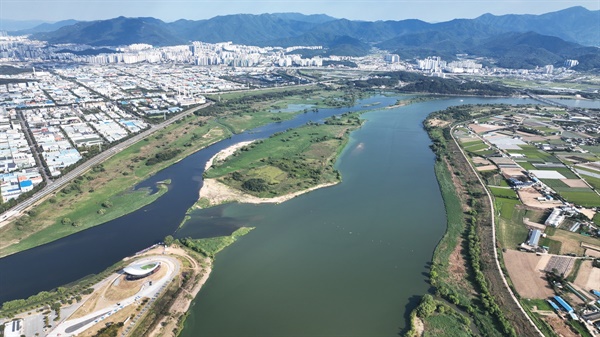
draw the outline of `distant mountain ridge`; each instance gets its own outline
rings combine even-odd
[[[522,33],[532,31],[544,35],[555,36],[567,41],[589,46],[593,46],[600,47],[600,11],[590,11],[585,8],[580,6],[576,6],[559,11],[538,15],[508,15],[496,16],[489,14],[485,14],[473,20],[483,24],[491,25],[506,31],[520,32]]]
[[[246,14],[219,16],[206,20],[180,20],[168,23],[152,18],[130,18],[120,17],[108,20],[81,22],[61,27],[53,31],[36,33],[31,37],[54,44],[75,43],[97,46],[115,46],[136,43],[146,43],[158,46],[174,45],[198,41],[213,43],[228,41],[239,44],[264,46],[323,45],[326,49],[325,53],[357,56],[366,54],[372,46],[398,53],[403,58],[422,57],[430,55],[438,55],[452,59],[457,52],[494,57],[508,64],[512,60],[526,59],[520,66],[533,67],[548,64],[558,64],[566,57],[588,59],[590,64],[594,64],[599,49],[582,46],[600,46],[600,11],[591,11],[581,7],[573,7],[556,12],[539,15],[509,15],[497,16],[486,14],[474,19],[459,19],[433,24],[418,20],[386,21],[357,21],[333,18],[326,15],[305,15],[297,13],[281,13],[254,15]],[[493,43],[496,38],[504,42],[505,48]],[[555,38],[550,44],[549,36]]]
[[[31,28],[27,29],[20,30],[12,32],[8,32],[12,35],[18,35],[31,34],[45,32],[51,32],[63,27],[73,25],[80,21],[74,20],[64,20],[52,23],[42,23]]]

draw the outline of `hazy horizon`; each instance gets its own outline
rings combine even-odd
[[[176,0],[172,1],[160,0],[142,1],[138,0],[0,0],[0,20],[21,21],[35,21],[54,22],[70,19],[86,21],[109,19],[121,16],[132,17],[153,17],[169,23],[180,19],[195,20],[209,19],[216,16],[239,14],[288,13],[315,14],[325,14],[339,19],[362,20],[367,21],[417,19],[432,23],[464,18],[471,19],[487,13],[496,15],[515,14],[529,14],[538,15],[580,5],[590,10],[600,10],[600,0],[551,1],[529,0],[524,1],[514,0],[481,1],[431,0],[427,1],[405,0],[378,0],[374,1],[356,0],[329,0],[325,1],[305,0],[290,1],[286,0],[260,0],[256,1],[240,0]]]

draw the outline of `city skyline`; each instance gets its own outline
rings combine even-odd
[[[176,0],[172,1],[160,0],[148,1],[132,0],[0,0],[0,20],[39,20],[49,22],[71,19],[86,21],[108,19],[120,16],[135,17],[154,17],[170,23],[180,19],[197,20],[208,19],[220,15],[295,12],[306,14],[324,14],[337,18],[368,21],[418,19],[429,22],[438,22],[451,20],[457,18],[474,18],[486,13],[497,15],[512,14],[541,14],[556,11],[575,6],[582,6],[590,10],[600,10],[600,1],[590,0],[564,1],[517,0],[475,1],[435,0],[426,1],[406,0],[380,0],[376,1],[354,0],[329,0],[325,1],[307,0],[261,0],[257,1],[241,0]]]

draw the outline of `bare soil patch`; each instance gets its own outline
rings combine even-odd
[[[530,253],[521,252],[513,250],[507,250],[504,254],[504,261],[510,277],[518,293],[524,298],[543,299],[553,295],[553,290],[549,287],[544,274],[538,267],[543,257]]]
[[[415,330],[415,336],[423,336],[425,329],[423,321],[419,317],[415,317],[413,321],[414,326]]]
[[[439,119],[431,118],[433,119],[429,119],[429,124],[430,126],[439,127],[444,127],[450,124],[450,122]]]
[[[207,161],[205,168],[205,170],[208,170],[214,163],[218,162],[223,161],[228,157],[232,155],[239,149],[243,147],[252,143],[254,141],[248,141],[244,142],[241,142],[220,151]]]
[[[600,252],[592,249],[585,249],[584,254],[588,256],[597,257],[595,258],[600,258]]]
[[[580,211],[582,213],[591,220],[595,216],[596,212],[597,211],[593,211],[595,210],[585,208],[581,208]]]
[[[211,205],[215,205],[235,201],[243,203],[251,203],[255,204],[264,203],[280,203],[288,200],[305,193],[321,188],[335,185],[336,183],[323,184],[312,187],[308,189],[273,198],[261,198],[253,196],[232,188],[214,179],[204,179],[203,186],[200,191],[200,197],[208,199]]]
[[[542,224],[530,221],[529,218],[523,218],[523,222],[526,226],[534,228],[539,229],[542,231],[546,230],[546,226]]]
[[[462,288],[466,289],[470,289],[466,276],[467,276],[467,271],[466,269],[467,263],[462,252],[463,238],[458,238],[456,246],[449,258],[449,266],[448,264],[449,278],[452,284],[460,284]]]
[[[483,133],[496,130],[506,128],[502,126],[497,126],[486,124],[469,124],[469,127],[475,132],[479,134],[479,133]]]
[[[472,157],[471,159],[475,164],[482,165],[491,165],[492,163],[488,160],[484,158],[480,157]]]
[[[80,308],[74,313],[69,317],[69,319],[73,319],[82,317],[94,311],[93,309],[96,307],[96,304],[100,296],[98,292],[94,292],[94,293],[90,295],[87,299],[84,299],[84,302]]]
[[[515,177],[524,176],[524,175],[522,171],[524,170],[520,168],[502,168],[501,171],[501,173],[511,177]]]
[[[584,288],[589,289],[594,289],[599,290],[600,288],[600,269],[598,268],[592,268],[592,269],[588,278],[588,281]]]
[[[589,186],[582,180],[580,179],[562,179],[561,181],[570,187],[578,188],[580,187],[585,188]]]
[[[575,280],[574,284],[588,292],[593,289],[600,290],[600,268],[594,268],[592,265],[592,261],[584,261],[581,265],[576,279]]]
[[[570,337],[578,337],[579,335],[573,332],[570,328],[565,322],[564,320],[554,315],[555,316],[550,316],[546,317],[546,321],[551,325],[553,329],[559,336]]]
[[[475,168],[479,171],[490,171],[495,170],[498,168],[494,165],[486,165],[484,166],[479,166]]]
[[[540,201],[536,198],[544,197],[541,193],[534,189],[535,188],[524,188],[517,191],[520,199],[525,205],[533,208],[542,209],[547,209],[554,208],[563,204],[560,201],[554,200],[548,200]]]
[[[101,308],[98,304],[102,294],[105,292],[109,285],[108,282],[97,288],[87,299],[83,298],[84,302],[79,309],[72,314],[69,318],[72,319],[79,318],[91,313]]]

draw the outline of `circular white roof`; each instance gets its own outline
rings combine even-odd
[[[138,263],[132,264],[124,268],[123,271],[127,274],[134,276],[141,276],[146,275],[150,273],[156,269],[160,264],[160,262],[154,261],[147,261],[149,262]]]

